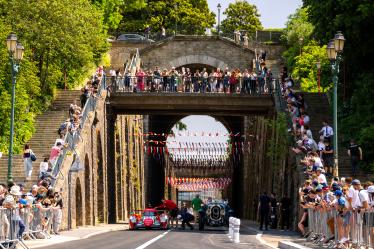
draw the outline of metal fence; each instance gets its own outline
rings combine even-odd
[[[42,208],[35,205],[30,207],[24,208],[0,208],[0,249],[17,248],[19,246],[26,249],[28,248],[24,241],[26,239],[30,240],[51,238],[50,235],[52,224],[53,217],[51,209]]]
[[[237,93],[257,95],[260,94],[272,94],[274,91],[276,86],[275,79],[266,77],[267,78],[257,78],[256,80],[252,80],[248,77],[240,77],[235,79],[233,83],[229,76],[219,77],[202,77],[170,76],[151,76],[131,76],[117,77],[113,76],[108,78],[108,87],[112,93],[125,92],[139,93],[142,92],[160,92],[183,93],[211,93],[209,94],[218,93]]]
[[[374,210],[358,211],[349,211],[339,212],[335,209],[315,208],[308,208],[308,217],[309,235],[307,239],[320,247],[331,248],[374,248]]]

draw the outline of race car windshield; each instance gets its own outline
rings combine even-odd
[[[154,212],[146,211],[148,212],[144,212],[143,215],[146,216],[155,216],[155,213]]]

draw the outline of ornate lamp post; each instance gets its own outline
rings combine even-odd
[[[174,6],[176,15],[175,18],[175,35],[177,35],[177,18],[178,12],[177,14],[178,9],[178,5],[177,2]]]
[[[13,147],[14,133],[14,113],[15,97],[15,93],[16,77],[19,70],[19,64],[23,57],[24,51],[24,47],[19,43],[17,43],[17,39],[16,34],[12,33],[6,38],[7,47],[9,54],[9,59],[11,66],[12,85],[11,102],[11,115],[10,138],[9,150],[8,165],[8,169],[7,180],[9,184],[13,181],[12,172]]]
[[[342,33],[338,31],[334,38],[329,43],[327,47],[327,55],[331,62],[331,65],[333,77],[333,115],[334,137],[333,135],[334,141],[334,161],[336,172],[338,174],[338,134],[337,111],[337,97],[338,93],[337,91],[338,87],[338,83],[339,65],[342,59],[341,55],[344,47],[345,39]]]
[[[316,64],[318,72],[317,71],[318,75],[318,93],[322,92],[320,91],[321,75],[321,62],[319,61],[317,61]]]
[[[217,26],[218,36],[220,36],[220,16],[221,6],[219,2],[217,6],[218,14],[218,25]]]

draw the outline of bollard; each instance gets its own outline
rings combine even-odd
[[[231,241],[233,238],[233,232],[234,234],[233,225],[233,219],[235,218],[231,217],[229,219],[229,232],[228,236],[230,239]]]
[[[240,237],[239,239],[240,233],[240,219],[236,219],[236,217],[233,222],[234,228],[234,232],[233,237],[234,243],[239,243],[240,241]]]

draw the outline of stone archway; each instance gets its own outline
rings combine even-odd
[[[104,174],[103,159],[102,144],[101,135],[99,131],[97,133],[97,143],[96,141],[97,147],[97,196],[97,200],[98,222],[103,223],[105,222],[105,218],[104,197]]]
[[[75,218],[76,222],[76,226],[83,226],[83,211],[82,194],[82,190],[80,180],[77,176],[76,182],[75,195],[75,208],[76,214],[75,212],[76,217]]]
[[[229,66],[223,61],[214,57],[206,55],[185,55],[187,56],[182,56],[172,60],[169,62],[170,66],[170,68],[173,67],[177,68],[185,65],[198,64],[202,64],[210,66],[214,68],[224,68]]]
[[[85,171],[84,175],[85,179],[85,223],[86,225],[90,225],[92,224],[91,207],[91,191],[92,187],[91,186],[91,170],[88,154],[86,154],[85,157],[84,163]]]

